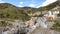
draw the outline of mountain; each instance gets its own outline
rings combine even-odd
[[[24,20],[28,20],[32,17],[27,14],[30,14],[32,13],[33,14],[38,11],[41,11],[39,12],[43,11],[42,12],[48,10],[50,10],[57,6],[58,4],[60,7],[60,3],[59,5],[60,1],[56,1],[56,2],[50,4],[50,5],[43,7],[38,8],[26,7],[17,7],[11,4],[7,3],[0,3],[0,18],[4,18],[13,19],[19,19]]]
[[[38,8],[40,11],[49,10],[50,10],[56,7],[56,6],[60,6],[60,1],[56,1],[56,2],[50,4],[46,6]]]
[[[0,3],[0,18],[4,18],[13,19],[20,19],[25,20],[29,20],[31,18],[23,11],[25,10],[20,9],[22,10],[18,9],[19,8],[11,4],[7,3]]]

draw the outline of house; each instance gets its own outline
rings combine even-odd
[[[58,16],[56,15],[60,13],[59,12],[58,10],[51,10],[47,12],[48,13],[43,16],[46,16],[47,19],[50,18],[54,19]]]
[[[59,13],[60,9],[60,6],[56,6],[56,7],[48,11],[47,12],[44,16],[45,16],[49,18],[55,19],[57,16],[58,13],[59,15],[60,11]]]

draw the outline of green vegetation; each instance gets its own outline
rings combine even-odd
[[[4,18],[11,19],[20,19],[24,21],[26,21],[30,19],[32,17],[27,14],[31,14],[32,13],[33,14],[38,11],[41,12],[41,15],[38,16],[43,16],[42,12],[46,10],[48,10],[52,9],[58,5],[59,3],[60,2],[55,2],[47,6],[38,8],[26,7],[21,7],[23,8],[17,7],[8,3],[0,3],[0,18]]]
[[[39,11],[51,10],[52,9],[58,5],[59,5],[60,2],[57,1],[47,6],[38,8]]]
[[[54,20],[48,20],[45,22],[54,22]]]
[[[11,27],[14,26],[10,23],[4,21],[0,21],[0,26],[2,27],[6,27],[7,26]]]
[[[30,18],[31,17],[27,15],[24,11],[25,10],[21,10],[16,7],[13,5],[6,3],[1,3],[0,6],[0,18],[4,18],[13,19],[21,19],[25,21],[25,20],[29,20]]]
[[[60,16],[60,12],[57,16],[59,17]]]
[[[53,30],[60,31],[60,23],[56,20],[54,20],[55,24],[50,28]]]
[[[53,25],[50,29],[58,31],[60,31],[60,22],[57,20],[47,20],[47,22],[54,22],[54,23]]]
[[[39,15],[38,16],[36,15],[32,17],[43,17],[43,14]]]
[[[49,22],[53,22],[58,23],[58,20],[53,20],[49,19],[49,20],[46,21]]]

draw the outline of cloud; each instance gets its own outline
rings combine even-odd
[[[33,4],[29,4],[29,7],[35,7],[35,5]]]
[[[19,5],[17,6],[19,7],[23,7],[25,6]]]
[[[18,6],[19,7],[25,7],[21,5],[25,2],[20,2]]]
[[[4,1],[0,0],[0,3],[4,3]]]
[[[37,6],[37,8],[43,6],[41,7],[46,6],[58,0],[47,0],[43,3],[42,4],[42,5]]]
[[[20,2],[20,4],[23,4],[25,2]]]

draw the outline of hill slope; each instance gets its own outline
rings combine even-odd
[[[60,6],[59,4],[60,2],[60,1],[57,1],[47,6],[38,8],[26,7],[22,7],[22,8],[14,6],[14,5],[7,3],[0,3],[0,18],[7,18],[16,19],[29,20],[30,18],[31,17],[27,14],[33,13],[32,14],[38,11],[41,11],[50,10],[57,6],[58,5]]]
[[[29,20],[30,17],[22,10],[19,9],[15,6],[8,3],[1,3],[0,6],[0,18],[5,18],[16,19]]]
[[[41,7],[37,9],[41,10],[39,11],[50,10],[56,7],[56,6],[60,6],[59,2],[60,4],[60,1],[55,1],[57,2],[52,3],[47,6]]]

